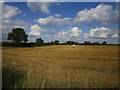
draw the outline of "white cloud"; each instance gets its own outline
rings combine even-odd
[[[114,1],[119,2],[120,0],[116,0]]]
[[[64,40],[69,40],[74,37],[79,37],[82,33],[82,31],[77,27],[72,27],[71,30],[67,31],[63,31],[56,34],[55,37],[57,38],[66,39]]]
[[[35,24],[36,25],[33,25],[30,27],[31,31],[28,35],[36,36],[40,36],[42,32],[46,32],[46,30],[42,28]]]
[[[73,27],[70,32],[71,33],[70,36],[75,36],[75,37],[80,35],[82,33],[81,29],[80,31],[78,27]]]
[[[21,20],[10,20],[7,22],[3,22],[2,24],[3,28],[2,26],[4,32],[5,28],[6,29],[9,31],[13,29],[14,28],[18,27],[25,28],[25,29],[29,27],[31,24]]]
[[[42,2],[28,2],[28,7],[33,11],[39,10],[44,13],[48,13],[46,14],[50,13],[49,9],[50,3]]]
[[[1,0],[0,3],[4,3],[6,1]]]
[[[111,38],[118,39],[119,37],[119,30],[115,31],[114,31],[111,37]]]
[[[57,31],[56,30],[52,30],[53,33]]]
[[[56,14],[53,16],[57,17],[61,17],[63,15],[59,14]]]
[[[111,29],[105,27],[101,27],[99,28],[91,29],[90,28],[89,33],[84,33],[84,38],[108,38],[115,37],[113,38],[117,37],[117,33],[112,31]]]
[[[118,34],[114,34],[113,33],[112,38],[118,38]]]
[[[67,39],[66,38],[66,37],[68,34],[68,32],[65,32],[63,31],[58,33],[54,36],[57,38]]]
[[[12,18],[13,16],[17,16],[16,15],[21,13],[21,10],[20,12],[19,8],[11,6],[10,6],[3,4],[2,7],[2,19],[5,20]]]
[[[34,0],[26,0],[28,1],[27,4],[29,8],[33,11],[40,10],[42,12],[47,14],[50,13],[50,9],[49,11],[50,6],[53,2],[57,2],[57,0],[39,0],[39,2],[34,2]]]
[[[2,29],[6,29],[8,27],[6,25],[2,25]]]
[[[5,20],[3,18],[2,22],[4,23],[5,22],[10,22],[10,20]]]
[[[69,24],[69,23],[71,19],[69,18],[62,18],[62,19],[54,17],[55,16],[51,16],[44,18],[40,18],[35,21],[41,25],[51,27],[56,27],[63,24]]]
[[[91,8],[90,10],[86,9],[83,10],[77,13],[77,17],[76,15],[74,22],[72,23],[77,24],[81,24],[83,22],[88,22],[94,20],[95,20],[101,23],[102,24],[106,24],[107,25],[112,24],[116,24],[118,19],[117,16],[118,16],[117,11],[118,10],[113,10],[113,7],[109,5],[99,4],[101,5],[99,5],[95,8]]]
[[[89,33],[84,33],[84,38],[89,38]]]
[[[57,2],[59,0],[37,0],[36,2]],[[27,2],[35,2],[34,0],[27,0]]]
[[[25,27],[23,26],[16,26],[13,28],[21,28],[25,29]]]

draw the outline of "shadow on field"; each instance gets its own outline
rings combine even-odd
[[[2,86],[3,90],[5,88],[14,88],[15,84],[19,82],[24,76],[26,72],[21,71],[12,66],[10,67],[3,67],[2,72]]]

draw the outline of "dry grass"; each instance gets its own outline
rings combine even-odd
[[[55,46],[34,47],[32,48],[3,48],[3,88],[7,87],[16,88],[99,88],[111,88],[118,87],[118,46],[94,46],[90,45],[84,46],[84,45],[73,47],[69,45],[65,45],[59,46],[61,45]]]

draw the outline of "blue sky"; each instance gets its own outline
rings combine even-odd
[[[36,38],[41,38],[46,42],[54,40],[58,40],[61,42],[72,40],[79,42],[90,41],[92,42],[97,41],[101,42],[105,40],[109,43],[117,43],[118,37],[118,30],[117,25],[118,27],[117,18],[118,20],[117,7],[117,3],[109,2],[110,3],[102,2],[101,3],[95,2],[72,2],[46,3],[48,2],[44,3],[39,2],[35,3],[31,2],[6,2],[8,3],[3,3],[3,29],[3,40],[6,40],[8,32],[12,31],[12,28],[19,27],[20,27],[24,28],[26,32],[29,36],[29,42],[32,42],[36,40]]]

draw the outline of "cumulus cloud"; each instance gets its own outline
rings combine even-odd
[[[57,17],[61,17],[63,15],[59,14],[56,14],[53,16]]]
[[[78,27],[73,27],[70,32],[71,33],[70,36],[75,36],[75,37],[80,35],[82,33],[81,29],[80,31]]]
[[[112,31],[111,29],[105,27],[101,27],[99,28],[91,29],[90,28],[89,33],[84,33],[84,38],[111,38],[112,37],[117,38],[117,33]]]
[[[72,20],[69,18],[62,18],[62,19],[54,17],[55,16],[51,16],[44,18],[40,18],[36,20],[35,21],[41,25],[51,27],[55,27],[59,26],[63,24],[70,24],[68,23]]]
[[[118,34],[114,34],[113,33],[112,38],[118,38]]]
[[[19,27],[26,29],[27,28],[31,25],[30,23],[20,20],[9,20],[9,22],[4,22],[2,23],[2,27],[3,31],[6,29],[9,31],[14,28]]]
[[[34,0],[26,0],[28,1],[27,4],[29,8],[33,11],[39,10],[40,11],[47,14],[50,13],[50,9],[49,11],[50,6],[53,2],[57,2],[57,0],[39,0],[39,2],[34,2]]]
[[[33,25],[30,27],[31,31],[28,35],[36,36],[40,36],[42,32],[46,32],[46,30],[42,28],[35,24],[36,25]]]
[[[83,10],[77,13],[77,17],[76,15],[74,22],[72,23],[77,24],[81,24],[83,22],[88,22],[94,20],[100,22],[102,24],[108,25],[111,24],[117,24],[118,22],[117,23],[118,18],[118,14],[116,13],[118,13],[116,9],[115,11],[112,6],[108,5],[101,4],[99,5],[95,8],[91,8],[90,10],[86,9]]]
[[[16,15],[21,13],[21,10],[20,12],[19,8],[11,6],[10,6],[3,4],[2,7],[2,18],[3,20],[7,20],[13,17],[13,16],[17,16]]]
[[[84,33],[84,38],[89,38],[89,33]]]
[[[112,38],[114,39],[119,38],[119,30],[118,30],[114,32],[111,37]]]
[[[68,34],[68,32],[63,31],[58,33],[54,36],[57,38],[67,39],[66,38],[66,37]]]
[[[56,34],[55,37],[58,38],[65,39],[66,40],[70,40],[70,38],[75,37],[77,37],[81,35],[82,33],[82,31],[77,27],[72,27],[71,30],[67,31],[63,31]]]
[[[114,1],[119,2],[120,0],[116,0]]]
[[[46,14],[50,13],[49,7],[50,5],[50,3],[44,2],[28,2],[28,6],[31,10],[35,12],[37,10],[39,10],[44,13],[48,13]]]
[[[4,3],[6,1],[1,0],[0,3]]]

